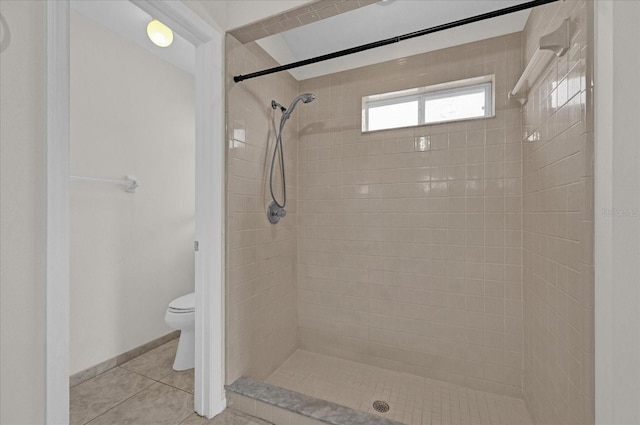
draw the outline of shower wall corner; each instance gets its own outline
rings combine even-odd
[[[269,222],[265,213],[270,200],[269,189],[269,168],[280,111],[271,109],[271,100],[275,99],[281,102],[294,98],[298,93],[298,82],[285,72],[239,83],[233,83],[232,76],[275,65],[275,61],[254,42],[243,44],[228,34],[225,41],[226,55],[226,202],[226,383],[230,384],[242,376],[261,380],[265,379],[297,349],[299,343],[297,307],[297,116],[293,114],[284,133],[287,191],[288,195],[287,214],[276,226]]]
[[[594,192],[593,43],[593,1],[572,0],[554,3],[533,9],[523,32],[524,61],[529,59],[538,45],[539,37],[558,27],[563,20],[569,19],[571,40],[568,52],[550,63],[540,78],[529,90],[529,101],[522,110],[526,135],[534,135],[533,142],[525,142],[523,146],[523,286],[524,310],[524,399],[535,423],[578,423],[587,425],[595,423],[594,308]]]

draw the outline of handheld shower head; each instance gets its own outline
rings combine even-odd
[[[272,224],[276,224],[287,213],[284,209],[286,205],[286,194],[285,171],[284,158],[282,142],[282,135],[286,122],[290,117],[298,102],[302,100],[303,103],[309,103],[313,101],[316,96],[310,93],[303,93],[295,98],[288,109],[285,108],[280,104],[274,100],[270,101],[273,109],[280,109],[282,113],[279,130],[277,135],[272,158],[269,177],[269,187],[272,201],[269,206],[267,215],[269,220]],[[273,189],[273,176],[276,158],[279,154],[283,200],[281,204],[276,198]]]
[[[298,97],[301,97],[303,101],[303,103],[309,103],[313,101],[316,97],[314,94],[310,93],[305,93],[303,94],[302,94]]]
[[[302,100],[304,104],[305,103],[309,103],[313,101],[316,97],[314,94],[310,93],[303,93],[296,97],[292,102],[290,106],[287,110],[283,112],[285,118],[283,119],[287,119],[290,117],[298,102]]]

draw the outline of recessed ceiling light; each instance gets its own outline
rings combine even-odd
[[[173,31],[168,27],[159,21],[155,19],[151,20],[147,27],[147,33],[150,40],[156,45],[160,47],[167,47],[171,45],[173,41]]]

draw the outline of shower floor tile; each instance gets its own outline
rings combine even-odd
[[[384,417],[411,425],[532,425],[531,419],[522,400],[471,389],[457,385],[412,375],[395,372],[359,363],[310,352],[298,350],[266,380],[267,383]],[[372,406],[377,399],[387,402],[391,409],[386,413],[377,413]]]

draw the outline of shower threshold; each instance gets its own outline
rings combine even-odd
[[[230,406],[246,413],[272,422],[277,425],[310,425],[321,424],[342,425],[346,424],[359,425],[402,425],[401,423],[347,407],[263,382],[253,380],[249,378],[242,377],[226,388],[230,402]]]
[[[417,425],[446,424],[531,425],[532,421],[522,399],[472,389],[462,386],[409,374],[392,371],[360,363],[302,350],[298,350],[288,359],[264,382],[260,382],[241,378],[229,387],[228,391],[248,397],[255,402],[251,405],[245,401],[244,406],[254,410],[245,412],[279,424],[368,424],[400,424]],[[299,419],[289,419],[285,422],[268,406],[285,410],[288,415],[300,414]],[[232,406],[243,410],[242,406]]]

